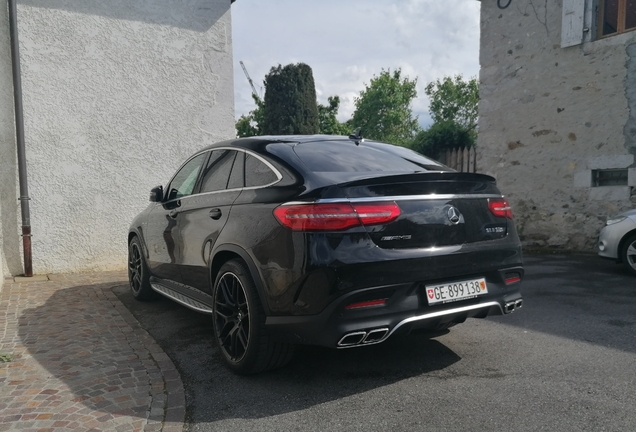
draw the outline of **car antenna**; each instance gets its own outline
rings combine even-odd
[[[354,141],[357,146],[362,142],[364,141],[364,139],[361,132],[361,128],[357,128],[352,135],[351,133],[348,138]]]

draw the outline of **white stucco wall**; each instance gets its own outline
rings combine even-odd
[[[127,229],[133,217],[147,205],[150,187],[166,182],[186,156],[204,145],[234,136],[234,114],[230,0],[128,0],[71,2],[62,0],[19,0],[18,8],[22,69],[33,244],[34,273],[87,271],[125,268]],[[0,67],[0,79],[4,79],[7,62],[3,60]],[[15,275],[22,270],[9,264],[8,271]],[[0,117],[6,117],[6,107],[0,104]],[[0,119],[0,134],[7,128]],[[2,43],[0,56],[6,59]]]
[[[510,198],[524,245],[594,250],[598,232],[607,217],[635,205],[636,197],[631,187],[591,188],[591,170],[635,167],[636,142],[628,137],[629,122],[634,121],[636,113],[629,110],[628,93],[636,89],[636,82],[627,78],[630,65],[629,47],[636,43],[636,32],[590,41],[593,30],[593,18],[591,9],[586,10],[586,43],[567,48],[561,48],[562,1],[530,0],[514,0],[507,9],[498,9],[496,1],[482,1],[481,12],[480,90],[478,156],[479,169],[496,177],[501,190]],[[636,179],[634,170],[629,175]]]

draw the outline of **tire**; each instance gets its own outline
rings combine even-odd
[[[128,275],[131,292],[135,299],[142,301],[150,300],[156,298],[157,294],[151,287],[149,282],[150,274],[146,264],[139,238],[134,236],[129,244],[128,259]]]
[[[628,271],[629,271],[636,276],[636,234],[629,237],[626,241],[621,251],[621,259]]]
[[[236,374],[244,375],[257,373],[277,368],[282,366],[289,362],[293,353],[293,345],[279,342],[272,340],[265,327],[265,314],[255,285],[247,267],[243,261],[238,259],[233,259],[223,265],[216,277],[213,293],[214,301],[213,315],[214,333],[218,346],[227,365]]]

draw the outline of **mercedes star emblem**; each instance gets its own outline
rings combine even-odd
[[[450,206],[447,212],[447,214],[449,221],[453,224],[459,224],[462,218],[461,216],[462,216],[458,209],[457,210],[454,206]]]

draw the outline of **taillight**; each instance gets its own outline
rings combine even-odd
[[[387,223],[397,219],[401,212],[399,208],[395,202],[391,202],[389,203],[378,203],[352,204],[352,205],[363,225],[371,225]]]
[[[380,306],[385,305],[388,299],[384,298],[385,299],[379,299],[359,302],[350,304],[344,308],[348,310],[357,309],[371,307],[376,306]]]
[[[512,210],[507,200],[502,198],[496,198],[494,199],[488,199],[488,207],[492,214],[498,217],[505,217],[503,218],[513,219]]]
[[[296,231],[334,231],[343,230],[358,226],[387,223],[396,219],[400,214],[400,210],[395,202],[388,203],[369,203],[359,204],[355,203],[313,204],[296,204],[279,206],[274,211],[275,217],[285,226]]]

